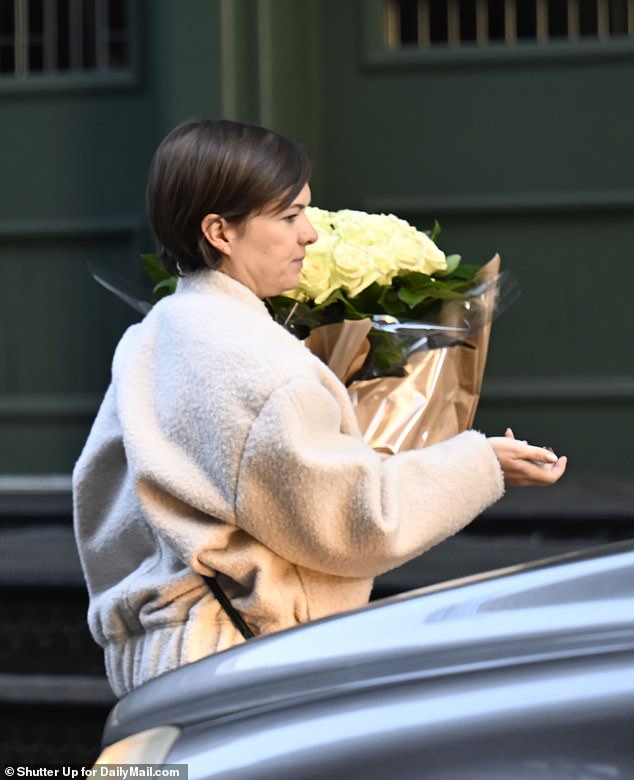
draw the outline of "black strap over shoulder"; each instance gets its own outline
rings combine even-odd
[[[216,598],[236,629],[238,630],[245,639],[253,638],[255,635],[238,611],[234,607],[215,577],[208,576],[204,576],[205,581],[213,594]]]

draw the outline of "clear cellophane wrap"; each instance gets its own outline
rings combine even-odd
[[[442,305],[436,333],[442,334],[444,327],[451,333],[456,325],[463,335],[450,346],[429,346],[412,351],[403,367],[403,376],[388,376],[350,381],[366,361],[370,348],[367,336],[374,323],[368,319],[343,322],[314,329],[305,342],[347,386],[364,440],[378,451],[388,455],[404,450],[419,448],[445,440],[471,427],[479,400],[487,355],[491,324],[496,306],[500,260],[497,255],[480,270],[475,291],[465,302],[446,302]]]

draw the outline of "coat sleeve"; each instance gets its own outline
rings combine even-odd
[[[312,570],[348,577],[372,577],[398,566],[460,530],[503,494],[503,475],[495,453],[483,435],[471,430],[430,448],[399,453],[385,460],[361,439],[341,432],[341,410],[335,398],[319,383],[297,378],[271,394],[254,423],[244,448],[239,469],[235,508],[237,524],[281,557]]]

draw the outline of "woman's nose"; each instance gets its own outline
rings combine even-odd
[[[301,242],[305,245],[312,244],[316,242],[318,238],[318,234],[306,216],[305,221],[305,229],[302,236],[303,241]]]

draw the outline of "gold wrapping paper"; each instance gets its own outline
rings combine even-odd
[[[465,340],[470,347],[459,345],[414,353],[405,364],[405,377],[387,377],[351,382],[348,389],[364,439],[377,450],[386,454],[428,446],[456,435],[472,425],[480,395],[489,342],[492,315],[495,306],[496,286],[492,284],[474,303],[484,324]],[[369,319],[335,324],[313,330],[305,343],[345,382],[356,373],[367,357],[369,346],[366,336],[371,327]],[[479,282],[486,282],[495,278],[499,272],[501,258],[497,255],[480,270]],[[443,325],[451,325],[456,309],[450,302],[443,307]]]

